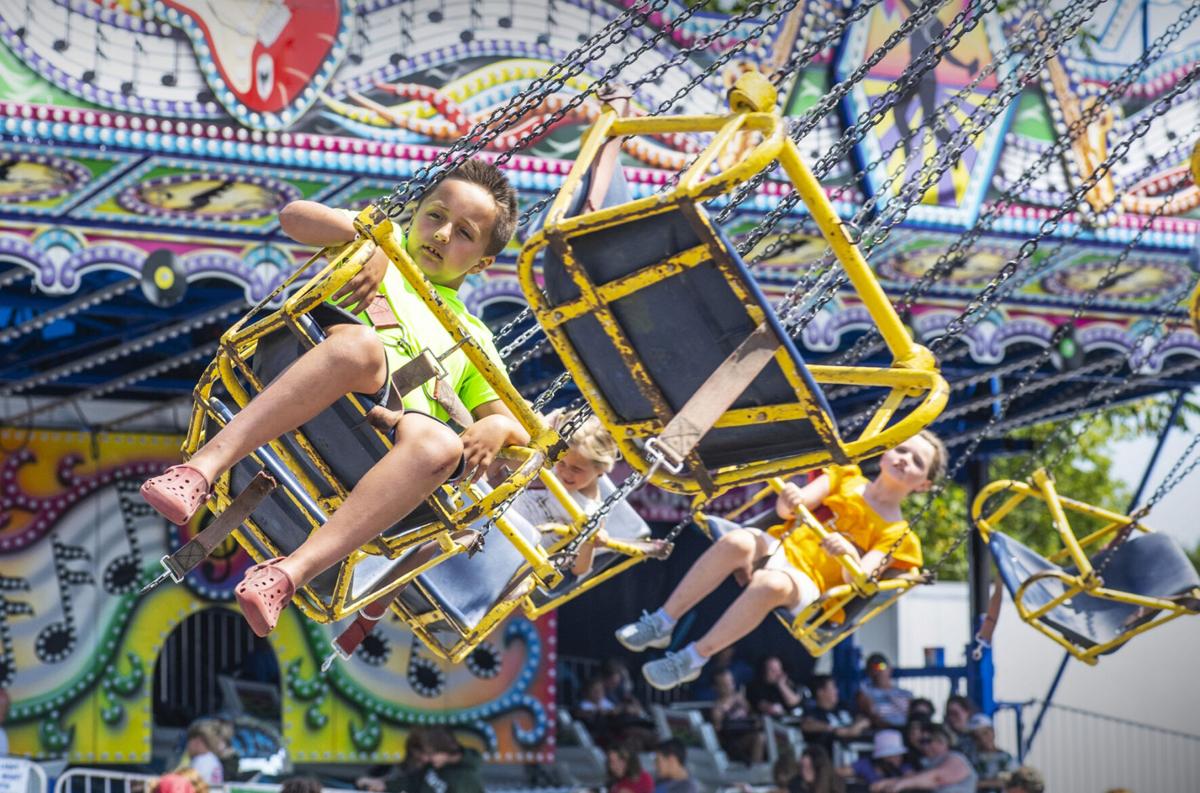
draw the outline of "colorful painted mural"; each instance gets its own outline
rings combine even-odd
[[[827,38],[854,5],[835,0],[776,2],[731,25],[725,15],[693,11],[683,0],[270,0],[250,5],[237,0],[0,0],[0,399],[45,396],[51,406],[70,400],[87,424],[89,400],[106,395],[129,401],[131,416],[185,403],[224,325],[265,297],[313,253],[282,236],[276,212],[295,198],[359,208],[436,163],[454,141],[521,113],[482,152],[499,159],[519,191],[525,225],[495,266],[468,281],[461,294],[472,311],[499,326],[524,303],[512,262],[541,202],[558,189],[599,102],[581,94],[616,76],[631,84],[633,113],[707,113],[721,111],[731,79],[748,67],[776,75],[788,120],[843,218],[879,216],[921,166],[995,110],[999,112],[868,254],[887,291],[899,297],[953,249],[964,231],[988,218],[961,265],[922,294],[910,320],[917,337],[934,338],[1126,137],[1139,137],[1054,228],[1046,244],[1005,288],[1004,301],[973,320],[951,378],[978,374],[1029,343],[1046,345],[1128,242],[1139,246],[1079,320],[1075,340],[1087,354],[1134,350],[1149,327],[1157,342],[1126,371],[1165,372],[1172,360],[1200,358],[1200,339],[1181,321],[1154,328],[1151,318],[1199,270],[1200,190],[1187,173],[1187,156],[1200,134],[1196,85],[1158,116],[1153,105],[1200,62],[1200,25],[1182,29],[1147,66],[1137,60],[1186,9],[1183,0],[1107,2],[999,109],[988,98],[1019,74],[1030,24],[1019,4],[999,4],[974,17],[959,0],[920,17],[911,0],[883,0]],[[38,431],[38,408],[17,406],[4,417],[0,545],[0,679],[15,695],[8,727],[17,752],[108,762],[144,760],[152,735],[148,687],[160,649],[175,625],[206,608],[229,609],[229,590],[248,561],[232,547],[183,585],[135,595],[162,555],[183,540],[145,512],[130,490],[148,470],[178,459],[178,437]],[[411,724],[445,724],[505,760],[542,758],[553,750],[554,622],[513,619],[461,667],[440,666],[395,624],[384,625],[350,662],[318,675],[331,630],[300,621],[292,609],[271,642],[283,673],[281,734],[295,760],[395,757]],[[747,253],[765,293],[777,298],[813,272],[822,255],[800,208]],[[666,134],[624,146],[625,173],[635,197],[658,193],[705,141]],[[872,323],[850,297],[838,296],[804,328],[800,345],[815,358],[843,351]],[[732,238],[743,241],[788,192],[782,181],[767,177],[723,221]],[[531,397],[558,373],[531,341],[513,375]],[[164,251],[184,281],[163,301],[143,270]],[[679,501],[648,489],[637,496],[648,517],[677,519]],[[1104,110],[1072,145],[1055,148],[1067,129],[1103,98]],[[910,71],[933,47],[941,61],[920,75]],[[892,31],[907,25],[908,36],[876,59]],[[518,96],[535,82],[546,90],[526,103]],[[859,122],[893,99],[873,128]]]
[[[251,560],[231,541],[179,585],[167,585],[139,597],[139,589],[159,572],[157,559],[184,543],[204,518],[179,531],[145,505],[136,489],[146,475],[177,459],[180,437],[119,434],[98,435],[9,428],[0,430],[0,681],[14,699],[6,725],[12,752],[38,757],[113,763],[150,761],[153,732],[152,683],[165,641],[189,616],[210,608],[231,609],[232,589]],[[282,718],[273,728],[294,762],[401,758],[406,731],[416,724],[450,728],[494,758],[511,761],[546,759],[553,745],[554,616],[533,623],[516,617],[504,625],[463,664],[453,668],[424,653],[400,624],[385,621],[350,661],[319,671],[336,628],[312,624],[291,609],[269,641],[279,669]]]

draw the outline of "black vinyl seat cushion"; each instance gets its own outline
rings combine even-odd
[[[758,325],[711,258],[681,274],[665,278],[609,304],[615,318],[675,413]],[[592,284],[603,285],[701,244],[701,239],[682,210],[676,209],[572,237],[568,243]],[[709,430],[696,449],[709,469],[823,450],[824,445],[808,420],[791,420]],[[623,423],[655,418],[650,402],[642,395],[617,350],[593,315],[584,315],[567,322],[563,328],[572,346],[607,402]],[[728,253],[753,302],[764,314],[821,410],[832,417],[831,408],[738,252],[719,227],[715,227],[719,245]],[[774,360],[733,404],[734,409],[796,403],[796,393]],[[579,292],[551,245],[544,253],[545,292],[553,306],[578,298]],[[619,168],[610,187],[608,207],[628,199]],[[569,215],[579,211],[591,179],[585,179]]]
[[[1102,568],[1106,588],[1149,597],[1168,598],[1184,595],[1200,586],[1200,577],[1181,546],[1171,536],[1147,532],[1131,538],[1115,549],[1097,554],[1091,561],[1095,569]],[[1107,643],[1118,637],[1139,619],[1140,606],[1080,593],[1055,608],[1039,619],[1048,627],[1062,635],[1074,644],[1086,648]],[[998,532],[990,535],[989,546],[1005,585],[1014,598],[1021,585],[1036,573],[1057,570],[1074,576],[1074,569],[1059,567],[1032,549],[1009,536]],[[1024,592],[1023,603],[1032,611],[1063,594],[1066,585],[1058,579],[1047,578],[1033,584]]]
[[[403,589],[399,596],[407,609],[414,614],[425,614],[436,609],[449,615],[466,630],[473,630],[498,601],[514,577],[527,563],[526,558],[498,528],[492,527],[487,534],[483,548],[474,554],[460,554],[444,561],[417,577],[420,587],[410,586]],[[514,529],[536,547],[538,541],[538,531],[512,508],[503,513]],[[482,531],[485,521],[481,520],[471,527]],[[486,493],[491,490],[485,485],[479,484],[480,491]]]

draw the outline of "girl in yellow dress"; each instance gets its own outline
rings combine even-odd
[[[857,466],[832,466],[804,487],[789,483],[781,492],[775,509],[783,522],[766,531],[743,527],[725,534],[698,559],[661,608],[618,630],[615,638],[631,651],[668,647],[675,623],[731,574],[747,587],[707,634],[678,652],[645,664],[642,671],[651,685],[664,690],[698,678],[706,659],[750,633],[774,608],[783,607],[797,613],[819,598],[822,592],[849,579],[837,557],[844,554],[856,560],[867,576],[894,569],[904,572],[919,570],[923,561],[919,539],[909,528],[900,507],[909,494],[926,491],[945,471],[946,449],[934,433],[925,431],[882,454],[878,477],[868,481]],[[812,512],[825,505],[832,515],[825,524],[832,533],[825,541],[805,529],[789,532],[787,525],[801,503]]]

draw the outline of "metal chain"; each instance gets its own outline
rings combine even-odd
[[[1070,321],[1059,326],[1048,344],[1015,389],[1010,390],[1001,398],[999,406],[982,429],[974,437],[946,473],[944,480],[933,488],[925,505],[906,530],[912,531],[912,524],[924,516],[933,503],[933,499],[945,489],[946,485],[970,458],[976,449],[990,436],[993,429],[1004,417],[1012,403],[1022,392],[1022,388],[1052,353],[1053,349],[1100,291],[1108,285],[1107,281],[1125,261],[1155,218],[1151,215],[1143,224],[1137,236],[1126,245],[1121,254],[1110,266],[1105,277],[1087,295],[1084,303],[1077,307]],[[1192,70],[1152,106],[1150,114],[1140,120],[1126,137],[1122,139],[1097,169],[1074,190],[1071,196],[1039,229],[1039,234],[1021,246],[1017,257],[1028,258],[1036,249],[1040,240],[1055,229],[1070,206],[1076,205],[1110,168],[1125,155],[1133,142],[1144,136],[1152,120],[1164,114],[1175,99],[1200,77],[1200,65]],[[934,576],[965,541],[971,530],[968,526],[929,572]],[[971,303],[947,326],[948,330],[966,318],[971,310]],[[903,534],[884,557],[889,560],[904,538]],[[939,337],[930,347],[932,351],[944,339],[952,337],[949,330],[946,336]],[[881,563],[876,572],[887,566]]]
[[[900,91],[911,86],[926,72],[937,64],[945,53],[956,47],[961,38],[978,24],[980,17],[974,17],[964,27],[948,26],[938,40],[927,47],[889,88],[872,102],[872,110],[852,124],[836,145],[814,165],[813,173],[818,179],[825,175],[869,130],[878,124],[898,100]],[[959,141],[958,145],[944,148],[932,163],[933,173],[928,173],[931,163],[927,161],[915,175],[908,178],[900,191],[887,202],[884,213],[872,223],[873,239],[868,249],[881,243],[931,185],[956,162],[970,141],[968,122],[995,101],[998,92],[993,92],[963,122],[952,141]],[[840,286],[846,282],[845,273],[840,273],[815,295],[805,295],[810,306],[798,320],[793,321],[789,329],[793,333],[803,330],[833,297]],[[794,190],[772,210],[742,244],[747,250],[761,240],[800,198]],[[798,282],[783,299],[777,309],[781,316],[790,315],[802,282]],[[856,212],[855,219],[844,224],[856,228],[874,206],[874,200]],[[903,170],[889,175],[879,193],[888,189]],[[827,248],[823,258],[823,266],[833,266],[832,250]],[[1052,21],[1057,24],[1072,11],[1059,12]],[[977,127],[976,135],[985,128],[987,124]],[[887,211],[891,212],[890,223],[882,219],[888,217]],[[1004,102],[1010,101],[1015,91]]]
[[[564,371],[557,376],[548,388],[541,393],[534,402],[531,408],[533,412],[539,413],[548,405],[550,401],[571,379],[569,371]]]
[[[378,207],[395,218],[418,192],[429,188],[441,180],[463,161],[500,134],[516,124],[527,111],[565,86],[568,81],[582,72],[587,63],[595,62],[612,46],[625,40],[634,30],[645,25],[650,14],[665,8],[669,0],[645,0],[638,0],[552,67],[546,74],[532,81],[528,86],[490,114],[488,118],[475,124],[467,133],[404,181],[397,184],[390,193],[378,202]],[[583,92],[586,97],[595,91],[601,83],[594,83]],[[652,40],[656,43],[661,34]]]
[[[788,0],[777,8],[764,20],[741,36],[740,40],[725,51],[672,95],[646,115],[653,116],[661,115],[680,101],[698,85],[715,74],[724,65],[747,47],[788,12],[795,8],[801,0]],[[706,48],[711,42],[720,38],[761,10],[765,3],[760,0],[756,0],[740,13],[732,16],[719,28],[694,41],[691,45],[676,52],[669,61],[655,67],[648,73],[631,84],[632,91],[656,80],[666,71],[687,60],[690,55]],[[523,212],[518,221],[518,226],[523,227],[540,213],[557,195],[557,189]],[[670,187],[688,169],[686,165],[669,179],[664,188]],[[871,0],[871,6],[882,0]]]
[[[1115,98],[1124,95],[1135,79],[1144,72],[1148,64],[1158,59],[1200,13],[1200,4],[1193,4],[1153,42],[1152,46],[1135,61],[1126,67],[1067,130],[1066,134],[1057,138],[1022,175],[1018,181],[1007,189],[980,217],[973,226],[958,237],[916,283],[908,288],[896,307],[902,318],[909,316],[914,302],[937,282],[965,264],[972,247],[984,232],[991,229],[1004,210],[1016,203],[1034,179],[1059,160],[1061,156]],[[861,360],[868,347],[880,338],[878,330],[872,327],[837,361],[839,365]]]
[[[542,329],[536,323],[525,330],[515,339],[503,348],[499,350],[500,357],[505,360],[522,345],[534,336]],[[510,369],[514,369],[520,364],[514,363],[510,365]]]
[[[1050,47],[1059,45],[1070,34],[1062,34],[1057,41],[1047,39],[1039,56],[1034,62],[1024,64],[1003,79],[998,90],[992,93],[965,118],[960,127],[932,161],[925,161],[917,173],[907,179],[896,195],[889,198],[881,212],[861,235],[865,239],[859,250],[868,253],[883,242],[907,215],[908,210],[918,202],[925,191],[939,180],[942,174],[956,162],[974,137],[982,132],[1000,112],[1040,70],[1041,66],[1050,56]],[[793,336],[802,331],[834,297],[838,288],[848,280],[844,272],[836,271],[836,277],[817,295],[808,299],[809,304],[803,315],[794,318],[790,303],[795,293],[789,293],[780,304],[779,313],[787,315],[787,329]],[[1065,20],[1075,27],[1103,0],[1096,0],[1090,8],[1073,7],[1056,15],[1051,21],[1056,28]],[[856,228],[872,206],[868,205],[861,208],[846,225]],[[892,173],[882,186],[881,192],[889,188],[901,170]],[[832,264],[832,251],[827,248],[823,260]],[[985,114],[981,123],[975,119],[978,113]]]
[[[899,99],[900,91],[912,87],[921,76],[938,64],[942,54],[957,45],[958,39],[946,49],[937,50],[950,39],[970,10],[964,8],[943,31],[941,36],[922,51],[880,97],[873,101],[866,118],[871,122],[863,126],[861,117],[844,130],[839,144],[813,166],[813,173],[818,179],[842,160],[849,148],[875,126]],[[903,39],[941,5],[945,0],[931,0],[916,9],[868,58],[845,79],[838,82],[824,98],[793,123],[789,135],[795,141],[799,141],[816,127],[819,121]],[[773,168],[774,163],[743,184],[735,194],[731,204],[718,213],[716,221],[723,224],[730,217],[733,208],[752,195]],[[794,191],[784,198],[761,222],[759,228],[767,227],[762,232],[750,235],[752,248],[800,198]],[[985,5],[994,8],[998,0],[985,0]],[[970,22],[970,29],[978,24],[981,15]]]

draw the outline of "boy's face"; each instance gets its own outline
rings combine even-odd
[[[914,436],[884,453],[880,459],[881,474],[885,475],[904,487],[910,492],[922,492],[928,490],[931,485],[929,478],[929,472],[936,456],[936,448],[927,440],[918,436]]]
[[[421,201],[411,223],[406,243],[406,250],[426,276],[436,284],[457,288],[469,274],[483,270],[494,261],[494,257],[485,255],[497,217],[498,208],[490,194],[479,185],[451,178],[442,182]]]

